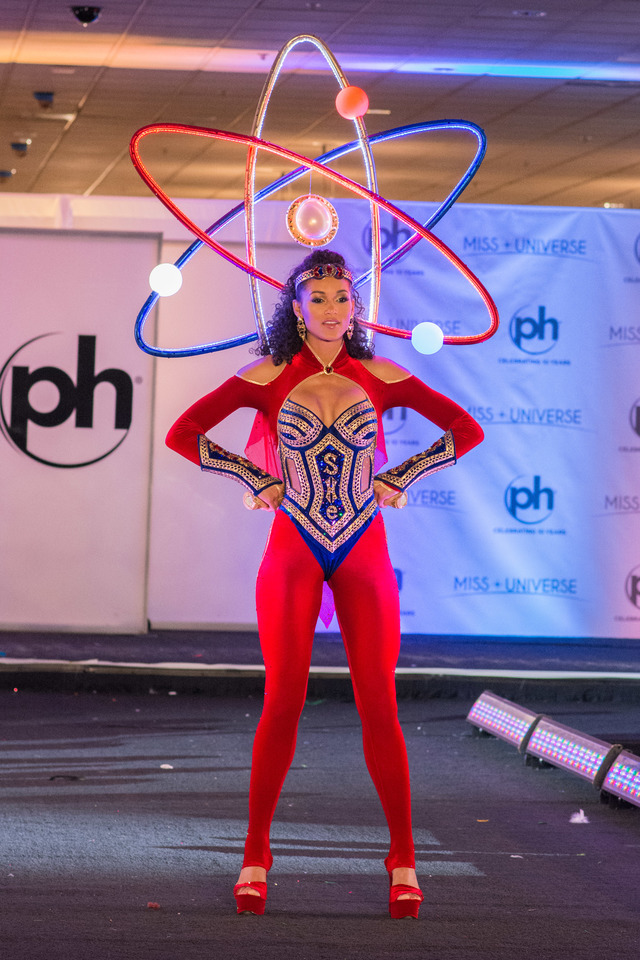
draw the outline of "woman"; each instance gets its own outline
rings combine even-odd
[[[390,829],[390,850],[385,862],[391,881],[389,907],[392,918],[417,917],[423,896],[417,884],[411,824],[409,773],[404,739],[397,716],[395,672],[400,642],[399,592],[388,554],[380,506],[403,507],[408,486],[427,474],[449,465],[483,438],[482,429],[461,407],[433,391],[392,361],[374,357],[358,320],[362,307],[343,258],[332,251],[314,251],[293,271],[285,285],[261,352],[265,355],[192,406],[170,429],[166,444],[204,469],[239,480],[247,489],[245,505],[276,513],[257,579],[257,612],[261,647],[265,663],[265,702],[254,740],[249,801],[249,824],[242,869],[234,891],[238,912],[264,913],[267,873],[272,863],[268,836],[279,795],[294,754],[298,722],[305,700],[314,631],[321,605],[324,581],[330,585],[348,659],[356,703],[362,722],[365,759]],[[385,460],[381,413],[394,406],[412,407],[447,432],[430,449],[375,477],[376,452]],[[258,412],[247,453],[261,449],[260,464],[225,451],[206,437],[206,432],[239,407],[254,407]]]

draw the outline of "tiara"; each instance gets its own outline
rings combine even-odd
[[[327,264],[320,264],[298,275],[294,281],[296,290],[304,282],[310,279],[323,279],[327,277],[338,279],[346,279],[353,284],[353,277],[351,272],[344,267],[334,263]]]

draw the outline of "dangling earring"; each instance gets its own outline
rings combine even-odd
[[[346,330],[346,335],[349,340],[352,338],[354,330],[354,320],[352,316],[349,322],[349,324]]]
[[[304,320],[302,316],[298,315],[297,323],[296,325],[298,334],[301,340],[305,341],[307,331],[306,326]]]

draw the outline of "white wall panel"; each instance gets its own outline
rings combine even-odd
[[[5,628],[134,631],[146,629],[146,574],[152,380],[152,362],[131,343],[131,314],[144,292],[149,269],[157,259],[158,239],[151,237],[54,232],[2,231],[0,237],[2,272],[1,396],[2,424],[0,482],[2,542],[0,600],[0,620]]]

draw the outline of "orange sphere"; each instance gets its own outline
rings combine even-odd
[[[357,86],[348,86],[341,89],[336,97],[336,108],[338,112],[343,118],[351,120],[364,116],[368,109],[369,105],[369,101],[366,92]]]

